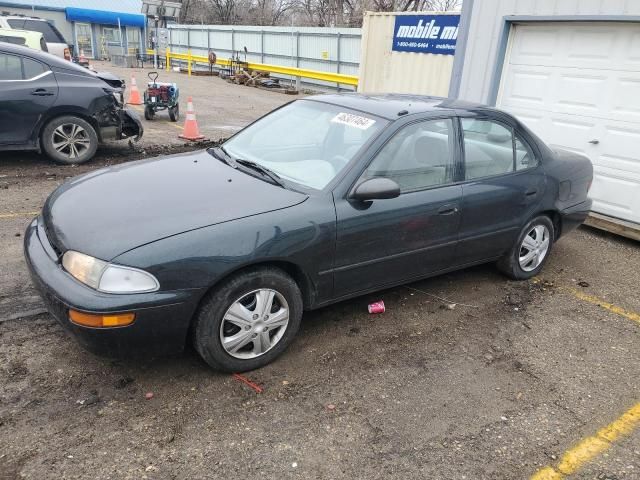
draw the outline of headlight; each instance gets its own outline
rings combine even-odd
[[[111,264],[87,255],[74,251],[69,250],[63,255],[62,262],[64,269],[79,281],[96,290],[107,293],[138,293],[155,291],[159,289],[159,283],[153,275],[135,268]]]

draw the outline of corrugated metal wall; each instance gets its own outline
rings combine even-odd
[[[591,15],[640,15],[640,0],[475,0],[472,11],[469,33],[461,80],[459,98],[484,103],[488,101],[498,45],[504,17],[513,15],[558,16]]]
[[[247,61],[261,63],[297,67],[358,76],[360,57],[361,29],[355,28],[264,27],[249,26],[191,25],[170,25],[170,49],[181,54],[189,49],[196,55],[207,55],[211,48],[220,58],[230,58],[233,51],[240,51],[240,59],[244,60],[244,46],[248,49]],[[331,87],[337,85],[305,78],[305,82]],[[348,90],[353,87],[342,86]]]
[[[403,13],[375,13],[367,12],[364,17],[361,67],[360,74],[359,91],[367,93],[409,93],[447,96],[448,94],[454,56],[407,52],[392,51],[395,17]],[[409,12],[413,15],[420,12]]]

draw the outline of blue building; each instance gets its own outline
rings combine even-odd
[[[101,0],[0,0],[0,12],[6,14],[31,16],[47,19],[61,32],[76,56],[82,51],[86,58],[101,59],[110,58],[112,54],[133,53],[144,51],[145,45],[145,35],[146,17],[142,12],[142,0],[121,0],[109,2]]]

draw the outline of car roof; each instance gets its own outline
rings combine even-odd
[[[22,55],[30,57],[40,61],[52,67],[57,67],[62,69],[79,71],[86,74],[88,70],[71,62],[44,51],[37,50],[27,47],[4,42],[0,42],[0,51],[11,54]]]
[[[431,112],[452,113],[458,110],[473,110],[486,109],[490,108],[480,104],[450,98],[420,95],[404,94],[374,94],[347,93],[343,94],[326,94],[307,97],[304,99],[331,104],[371,114],[391,120],[395,120],[405,115]]]

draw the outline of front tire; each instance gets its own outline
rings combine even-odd
[[[150,121],[154,119],[155,113],[154,109],[150,106],[146,106],[144,110],[144,117],[145,119]]]
[[[52,120],[44,127],[41,138],[42,142],[42,146],[47,155],[57,163],[67,165],[84,163],[89,160],[94,156],[98,146],[98,136],[93,126],[86,121],[76,116],[62,116]]]
[[[239,273],[208,294],[196,316],[193,331],[193,345],[205,362],[215,369],[230,372],[241,372],[263,367],[275,359],[285,350],[295,337],[301,321],[303,309],[302,295],[298,286],[292,278],[279,269],[266,267]]]
[[[541,271],[551,252],[555,236],[555,232],[553,223],[549,217],[543,215],[536,217],[527,223],[521,231],[514,245],[507,254],[498,261],[497,265],[500,271],[509,277],[515,280],[525,280],[533,277]]]
[[[176,107],[170,107],[168,110],[169,116],[171,121],[176,123],[179,119],[179,105],[174,106]]]

